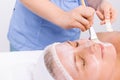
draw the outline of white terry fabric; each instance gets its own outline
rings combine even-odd
[[[17,52],[6,52],[0,53],[0,80],[54,80],[53,78],[48,71],[46,67],[44,62],[44,58],[45,52],[43,51],[21,51]],[[51,47],[52,53],[57,65],[61,71],[62,71],[66,78],[66,80],[73,80],[71,76],[69,74],[64,68],[59,59],[56,53],[55,46],[56,44],[60,44],[58,43],[54,43],[54,44],[47,47],[46,49],[49,49],[47,48]]]
[[[45,63],[44,58],[45,53],[43,53],[39,58],[37,63],[34,67],[33,72],[33,79],[36,80],[54,80],[50,74],[47,69],[47,66],[46,68],[44,61]]]
[[[34,70],[36,64],[37,64],[39,57],[44,53],[41,51],[22,51],[18,52],[4,52],[0,53],[0,80],[44,80],[46,79],[42,79],[43,77],[43,76],[41,73],[39,76],[33,76],[34,74]],[[39,71],[39,68],[35,69],[37,70],[38,69]],[[46,75],[45,72],[44,74]],[[44,76],[45,77],[46,77],[48,76]],[[49,80],[48,78],[47,80]],[[41,79],[40,77],[41,76]]]

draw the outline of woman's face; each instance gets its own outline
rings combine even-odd
[[[71,42],[69,41],[65,43],[59,44],[55,46],[57,53],[58,56],[61,62],[65,68],[73,78],[75,80],[110,80],[111,74],[112,76],[112,71],[114,68],[116,57],[116,52],[114,48],[111,44],[106,43],[102,44],[100,43],[96,43],[92,41],[88,40],[77,40],[79,41]]]

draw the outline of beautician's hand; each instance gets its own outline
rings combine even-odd
[[[21,0],[21,1],[26,7],[39,16],[45,19],[46,20],[47,20],[65,29],[76,28],[78,28],[82,30],[83,31],[84,31],[90,28],[93,23],[93,18],[95,11],[93,8],[82,6],[80,6],[70,11],[65,11],[60,8],[52,3],[50,0],[34,0],[31,2],[28,0]],[[42,4],[40,3],[41,1],[42,3]],[[43,8],[44,6],[44,10]],[[37,3],[39,4],[36,4]]]
[[[112,22],[116,19],[116,11],[113,7],[107,0],[103,0],[99,6],[98,7],[96,12],[97,16],[101,19],[101,24],[105,24],[105,20],[110,20],[112,24]]]
[[[80,6],[68,12],[66,12],[66,14],[68,18],[64,18],[65,21],[66,19],[65,23],[66,22],[65,24],[67,25],[63,28],[79,28],[83,31],[85,31],[90,28],[93,23],[93,21],[95,10],[93,8],[84,6]]]

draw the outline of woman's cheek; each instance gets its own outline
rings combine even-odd
[[[89,80],[98,80],[100,75],[101,67],[102,69],[101,61],[97,59],[95,55],[92,55],[91,58],[87,58],[86,62],[85,69],[88,79]],[[90,75],[93,74],[95,75]]]
[[[116,53],[113,47],[112,46],[110,47],[109,45],[108,49],[105,50],[105,53],[103,59],[103,63],[102,74],[101,74],[104,79],[101,80],[110,80],[111,78],[112,73],[113,75],[113,70],[115,69],[116,55]]]

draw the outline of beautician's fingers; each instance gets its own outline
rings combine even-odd
[[[104,19],[101,23],[101,24],[105,24],[106,22],[106,20],[110,20],[111,22],[111,16],[113,16],[109,13],[111,13],[110,9],[112,8],[108,6],[109,7],[104,8],[103,12],[104,18]]]
[[[105,8],[100,10],[99,8],[96,12],[96,13],[100,20],[101,20],[101,24],[105,24],[105,20],[110,20],[111,19],[110,8],[108,7]]]
[[[105,24],[105,18],[104,14],[99,11],[96,11],[96,13],[98,17],[101,21],[100,23],[101,25]],[[109,20],[110,20],[110,19],[109,18]]]
[[[83,31],[85,31],[89,29],[93,23],[93,21],[95,10],[92,8],[83,6],[79,6],[81,7],[76,8],[73,10],[69,12],[68,13],[68,14],[70,18],[70,23],[68,24],[70,24],[69,28],[79,28]]]
[[[103,1],[98,7],[96,13],[100,20],[101,20],[101,24],[105,24],[106,20],[110,20],[112,24],[113,21],[115,21],[116,17],[116,11],[113,7],[112,4],[111,4],[107,1]]]
[[[96,13],[100,20],[104,20],[104,16],[103,15],[100,11],[96,11]]]
[[[78,17],[77,15],[75,19],[76,19],[76,25],[77,23],[76,27],[82,29],[80,30],[85,31],[90,28],[91,24],[92,25],[90,21],[85,18],[81,16]]]
[[[102,13],[98,11],[96,11],[97,16],[98,16],[101,21],[100,25],[101,23],[101,25],[105,24],[106,21],[104,20],[110,20],[112,24],[116,19],[117,15],[117,11],[116,10],[111,8],[112,9],[108,10],[106,9],[104,13],[104,15],[102,15]]]
[[[112,8],[109,7],[107,8],[106,8],[102,11],[104,11],[104,14],[105,20],[110,20],[110,15],[111,17],[110,11],[111,13],[110,9]]]
[[[112,8],[110,13],[111,15],[111,23],[112,23],[116,20],[117,16],[117,10]]]
[[[83,31],[86,31],[87,30],[86,26],[82,25],[80,22],[74,21],[76,22],[72,22],[74,23],[69,26],[70,27],[71,25],[71,28],[80,28],[82,32]]]
[[[87,7],[81,12],[80,13],[83,17],[89,21],[90,27],[93,23],[94,16],[95,10],[94,9],[90,7]]]
[[[104,12],[105,20],[110,20],[112,24],[114,22],[117,16],[116,8],[115,10],[112,6],[108,6],[108,8],[105,8]]]

